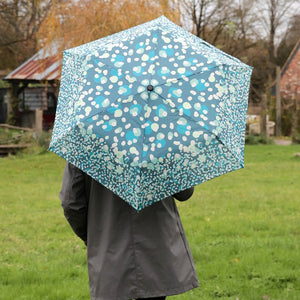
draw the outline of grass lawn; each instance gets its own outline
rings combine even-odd
[[[282,300],[291,299],[300,300],[300,158],[293,157],[293,153],[300,152],[300,146],[271,146],[247,146],[245,156],[245,169],[233,172],[197,186],[196,191],[192,199],[184,203],[178,203],[182,219],[195,261],[200,284],[199,288],[185,294],[167,298],[175,300],[230,299],[239,300],[273,299]],[[52,153],[0,159],[0,299],[11,300],[28,299],[32,300],[89,299],[89,294],[85,247],[73,234],[64,218],[58,197],[61,184],[64,161]]]

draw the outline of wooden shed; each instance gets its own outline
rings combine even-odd
[[[9,115],[12,110],[16,120],[16,125],[25,127],[42,129],[46,130],[52,127],[54,122],[57,100],[57,94],[61,70],[61,66],[62,62],[59,58],[56,47],[52,43],[51,47],[42,49],[9,74],[3,79],[10,83],[10,86],[7,107],[7,115]]]

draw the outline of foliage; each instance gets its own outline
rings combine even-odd
[[[22,156],[30,154],[38,154],[45,153],[48,149],[51,137],[51,131],[44,131],[38,134],[31,132],[13,129],[8,129],[0,128],[0,144],[3,145],[19,144],[20,145],[27,145],[28,147],[23,150],[19,150],[17,153],[18,156]]]
[[[256,103],[262,103],[262,96],[266,91],[266,85],[269,79],[270,72],[271,70],[269,66],[266,62],[268,59],[268,54],[264,40],[259,40],[261,41],[257,41],[256,46],[248,50],[248,62],[253,68],[252,76],[251,81],[250,96],[251,102]]]
[[[51,131],[44,131],[38,134],[35,134],[35,137],[33,141],[31,142],[29,147],[25,149],[18,153],[19,156],[28,155],[28,154],[33,155],[39,154],[46,153],[49,147],[50,142],[51,138]]]
[[[7,117],[7,121],[6,119],[7,124],[12,125],[19,125],[19,104],[20,100],[18,98],[11,94],[10,99],[10,106],[11,108]]]
[[[265,135],[247,135],[245,139],[245,143],[248,145],[257,145],[262,144],[266,145],[275,143],[273,141],[273,140]]]
[[[9,86],[6,81],[0,79],[0,88],[5,88],[9,87]]]
[[[290,136],[292,135],[293,119],[295,112],[297,115],[297,121],[296,132],[300,133],[300,113],[299,108],[297,111],[294,106],[291,106],[292,102],[291,99],[283,98],[281,98],[282,109],[281,112],[281,132],[283,136]],[[275,103],[272,104],[274,105],[270,105],[271,107],[269,111],[270,113],[270,119],[272,120],[276,120],[276,112]]]
[[[47,18],[43,23],[39,32],[40,39],[42,42],[41,46],[49,45],[54,41],[59,41],[60,45],[60,50],[83,44],[120,31],[145,22],[158,17],[163,14],[177,23],[179,22],[179,12],[177,8],[176,1],[171,1],[162,0],[156,1],[144,0],[140,1],[132,0],[123,0],[119,1],[109,0],[86,0],[69,2],[54,0],[52,7],[48,14]]]
[[[299,144],[300,144],[300,133],[296,133],[296,134],[292,141],[294,142],[292,143]]]
[[[45,148],[43,149],[48,149],[49,147],[50,142],[52,133],[52,131],[44,131],[38,135],[36,139],[37,140],[37,144],[41,147]]]
[[[8,129],[0,128],[0,144],[4,145],[15,144],[26,144],[31,143],[34,141],[33,132],[24,131],[20,130],[12,129]]]
[[[300,245],[299,234],[300,230],[299,213],[299,174],[300,160],[293,157],[293,153],[300,152],[300,146],[246,146],[245,159],[245,169],[230,173],[197,186],[193,198],[186,202],[177,203],[185,230],[193,255],[201,287],[184,294],[167,298],[176,300],[245,299],[281,299],[298,300],[300,291]],[[65,299],[89,299],[89,293],[85,246],[73,233],[63,215],[58,196],[61,186],[64,160],[50,153],[48,154],[0,159],[0,180],[1,184],[0,195],[0,279],[0,299],[46,299],[50,300]]]
[[[37,34],[41,23],[46,16],[51,4],[51,0],[8,0],[4,1],[0,1],[0,54],[2,59],[0,61],[0,69],[12,69],[16,67],[26,59],[33,55],[36,50]]]
[[[282,129],[282,134],[286,136],[290,136],[292,133],[292,128],[293,114],[296,113],[287,109],[282,111],[281,121]],[[300,132],[300,111],[297,112],[298,116],[298,123],[297,130],[299,134]]]
[[[286,61],[290,54],[292,50],[298,41],[299,40],[300,24],[300,13],[298,14],[293,15],[289,22],[289,24],[285,34],[283,36],[278,46],[277,53],[277,64],[281,66],[282,67]]]

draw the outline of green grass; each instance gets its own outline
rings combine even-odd
[[[229,299],[239,300],[274,299],[279,300],[300,299],[300,158],[293,157],[293,153],[300,152],[300,146],[284,146],[268,145],[266,146],[247,146],[245,156],[245,169],[230,173],[197,186],[196,191],[192,199],[184,203],[178,203],[180,212],[196,265],[200,288],[181,295],[167,298],[176,300]],[[58,197],[61,184],[64,161],[53,154],[48,153],[41,155],[30,155],[0,159],[0,299],[10,300],[19,299],[54,299],[89,299],[89,294],[85,247],[73,234],[64,218]]]

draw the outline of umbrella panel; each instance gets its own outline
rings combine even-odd
[[[138,210],[179,191],[243,166],[243,152],[244,118],[247,107],[245,101],[248,91],[251,69],[205,43],[201,43],[190,35],[172,27],[170,31],[158,28],[154,21],[147,31],[129,30],[121,40],[114,42],[112,38],[103,38],[103,47],[96,47],[96,43],[66,52],[64,58],[64,64],[55,132],[51,142],[51,149],[87,173],[113,191]],[[167,21],[163,19],[163,28]]]

